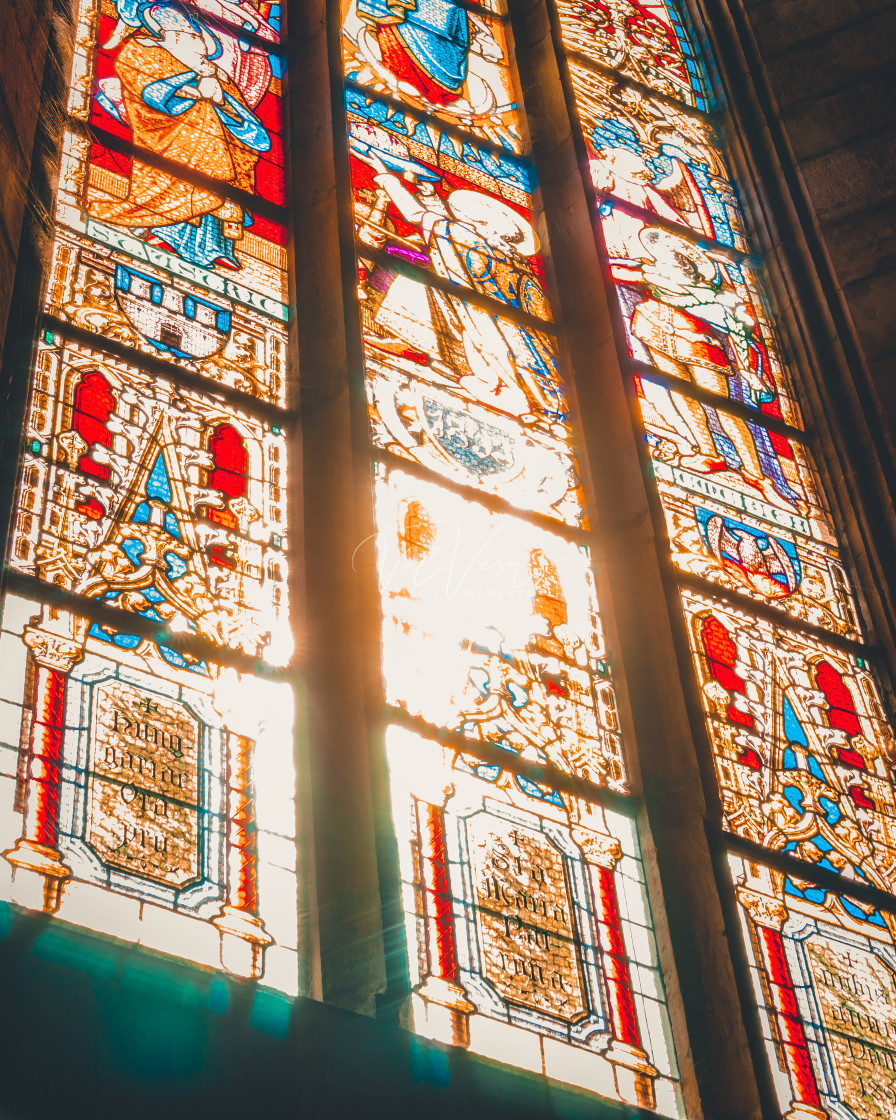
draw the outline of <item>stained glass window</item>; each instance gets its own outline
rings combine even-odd
[[[667,0],[559,0],[557,5],[565,44],[573,59],[579,53],[592,69],[595,64],[690,106],[705,110],[707,103],[707,84],[692,41],[685,31],[681,11]]]
[[[512,76],[509,63],[505,23],[496,0],[469,4],[428,3],[418,10],[408,5],[391,6],[386,0],[360,0],[350,5],[343,26],[343,58],[349,99],[356,88],[378,94],[376,115],[388,120],[393,110],[416,109],[462,129],[472,142],[479,137],[508,152],[521,152],[523,144]]]
[[[289,578],[295,562],[287,453],[298,419],[294,371],[287,371],[290,236],[280,6],[275,0],[79,0],[49,268],[33,359],[0,629],[0,896],[75,926],[295,994],[299,979],[294,660]],[[361,366],[371,448],[369,476],[376,560],[388,797],[377,822],[398,842],[395,893],[405,936],[407,997],[402,1020],[419,1034],[666,1117],[686,1114],[661,965],[673,955],[648,892],[650,840],[616,705],[619,670],[601,624],[580,430],[560,306],[551,296],[551,262],[505,0],[344,0],[339,27],[348,173],[339,187],[351,212]],[[688,20],[674,0],[548,0],[561,61],[620,346],[675,573],[759,1014],[782,1113],[793,1119],[876,1120],[896,1109],[896,789],[891,766],[896,747],[834,512],[802,414],[800,380],[789,368],[709,79]]]
[[[629,792],[607,654],[599,623],[572,420],[536,221],[534,180],[509,52],[504,7],[439,0],[416,6],[354,0],[344,23],[343,41],[358,287],[371,432],[375,449],[377,549],[383,614],[382,653],[389,726],[386,739],[407,933],[411,1022],[417,1032],[613,1097],[679,1116],[677,1076],[633,810],[610,811],[604,798]]]
[[[896,1100],[896,952],[893,939],[893,915],[843,893],[821,890],[815,885],[754,862],[732,858],[745,936],[753,951],[752,973],[757,1001],[761,1009],[763,1029],[781,1109],[870,1120],[884,1120],[892,1115]]]
[[[683,598],[693,632],[694,646],[729,829],[742,836],[891,891],[895,885],[894,816],[896,797],[888,763],[894,744],[875,681],[861,656],[757,618],[724,602],[685,592]]]
[[[81,0],[56,212],[56,233],[40,343],[36,350],[3,626],[3,791],[0,807],[6,896],[71,923],[210,966],[253,977],[289,993],[296,991],[295,821],[292,693],[272,672],[292,656],[286,592],[285,329],[287,310],[278,4],[217,0],[188,4],[165,0]]]
[[[688,24],[671,0],[649,5],[633,0],[557,0],[568,72],[587,156],[588,182],[598,216],[607,274],[616,298],[625,367],[631,376],[674,561],[722,799],[723,823],[733,850],[774,851],[772,866],[731,856],[781,1110],[789,1116],[882,1117],[892,1115],[895,1098],[891,1033],[896,1004],[891,912],[867,901],[875,890],[895,891],[893,740],[871,651],[867,651],[836,525],[816,467],[812,440],[804,431],[796,384],[786,364],[753,250]]]

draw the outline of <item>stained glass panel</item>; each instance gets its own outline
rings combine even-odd
[[[683,595],[724,805],[727,828],[744,837],[890,891],[896,886],[896,796],[889,763],[896,745],[882,706],[878,687],[865,659],[759,619],[743,611],[684,590]]]
[[[387,700],[433,724],[500,747],[536,763],[549,762],[567,772],[619,790],[626,788],[615,708],[586,551],[558,537],[508,516],[496,515],[433,484],[414,480],[398,470],[382,474],[378,494],[379,556],[384,612],[384,666]]]
[[[557,517],[570,524],[580,524],[582,515],[576,467],[565,441],[550,430],[542,430],[484,406],[479,400],[483,386],[476,384],[477,398],[465,395],[459,382],[474,380],[468,375],[443,379],[431,366],[426,377],[415,377],[411,371],[420,366],[392,352],[376,350],[370,337],[366,362],[371,422],[376,445],[398,457],[408,457],[445,478],[500,495],[517,507]]]
[[[353,193],[358,237],[363,244],[395,258],[433,271],[437,275],[530,315],[549,319],[550,312],[543,284],[543,270],[537,235],[533,227],[528,169],[520,160],[439,131],[431,124],[351,90],[347,96]]]
[[[378,261],[370,268],[362,251],[359,262],[359,290],[363,302],[364,326],[369,331],[368,347],[379,353],[391,354],[417,367],[431,367],[445,385],[458,384],[469,397],[504,413],[563,435],[567,409],[556,371],[556,359],[551,337],[526,321],[501,313],[500,307],[467,298],[462,290],[425,285],[400,271],[400,266]]]
[[[262,0],[250,4],[242,0],[183,0],[177,5],[183,17],[194,19],[193,30],[200,28],[217,35],[223,48],[226,43],[229,62],[235,74],[239,75],[239,68],[234,59],[234,47],[247,51],[273,52],[280,42],[281,4]],[[107,46],[112,35],[99,39],[100,48],[112,53],[119,48],[127,31],[143,26],[152,38],[162,41],[160,21],[168,19],[161,3],[139,3],[123,6],[125,15],[120,15],[115,0],[100,8],[92,0],[82,14],[81,31],[75,45],[69,96],[69,110],[76,115],[84,117],[89,110],[91,97],[96,95],[90,89],[90,79],[85,77],[93,71],[98,48],[94,25],[99,19],[111,20],[117,42],[114,46]],[[272,72],[279,76],[279,57],[271,52],[269,59]],[[213,52],[214,47],[210,38],[206,44]],[[143,21],[144,12],[148,19],[148,24]],[[124,27],[117,27],[120,20]]]
[[[57,214],[59,224],[47,310],[75,326],[197,370],[206,376],[268,400],[282,402],[285,359],[286,283],[284,226],[265,219],[253,219],[252,230],[233,227],[234,237],[209,244],[208,253],[198,255],[189,248],[147,237],[146,230],[99,221],[91,211],[93,194],[84,195],[89,141],[70,133],[65,142]],[[127,168],[127,162],[116,156],[117,166]]]
[[[856,613],[835,534],[807,444],[775,422],[799,428],[800,416],[754,265],[732,250],[748,248],[743,223],[723,155],[709,118],[667,98],[656,98],[634,83],[621,55],[610,72],[606,56],[592,43],[586,66],[575,53],[569,59],[572,86],[588,149],[591,185],[596,189],[609,268],[630,356],[644,373],[634,379],[674,557],[684,571],[785,610],[800,619],[844,635],[858,636]]]
[[[347,81],[377,93],[387,94],[409,108],[424,112],[505,149],[520,152],[523,146],[504,28],[496,0],[461,5],[450,0],[428,0],[423,5],[391,4],[384,0],[352,0],[343,25],[343,57]]]
[[[664,1115],[679,1116],[676,1076],[637,839],[631,820],[564,794],[547,800],[525,779],[394,727],[387,734],[395,822],[400,841],[405,917],[411,953],[414,1027],[422,1033],[605,1095],[638,1101]]]
[[[677,468],[677,483],[693,493],[713,493],[713,483],[742,495],[727,498],[733,508],[756,512],[770,522],[834,544],[833,534],[818,491],[817,480],[803,444],[781,435],[764,425],[759,414],[754,420],[703,397],[696,397],[644,375],[637,379],[636,387],[647,434],[647,441],[653,460]],[[668,478],[669,471],[658,468],[656,474]],[[694,478],[712,480],[706,483],[693,482]]]
[[[820,488],[804,445],[744,418],[642,377],[636,383],[656,483],[664,509],[673,558],[682,570],[781,609],[800,619],[844,635],[857,635],[855,606],[841,562],[829,515],[820,508]]]
[[[765,866],[731,857],[751,960],[754,985],[781,1110],[834,1116],[849,1120],[888,1120],[896,1106],[896,953],[893,915],[794,880]]]
[[[240,295],[240,287],[250,289],[256,296],[259,309],[285,319],[276,307],[284,296],[285,230],[283,226],[255,214],[244,212],[225,225],[222,218],[214,218],[218,224],[209,231],[189,221],[181,223],[190,230],[180,230],[170,223],[171,211],[164,209],[164,198],[148,200],[139,215],[115,210],[115,200],[129,189],[128,183],[133,173],[133,161],[97,144],[90,147],[86,192],[82,202],[87,216],[82,228],[94,240],[127,253],[135,260],[159,264],[169,272],[178,274],[170,258],[176,258],[197,270],[182,269],[186,276],[212,291],[226,291],[229,285],[233,297],[251,306],[249,294]],[[78,147],[73,139],[71,148]]]
[[[792,424],[798,421],[772,336],[748,267],[650,222],[649,217],[621,208],[611,198],[602,204],[604,236],[630,355],[663,373]]]
[[[564,43],[568,50],[580,53],[589,60],[699,109],[705,109],[707,104],[707,87],[700,62],[677,7],[666,0],[557,0]]]
[[[238,29],[243,33],[238,40],[240,46],[244,48],[250,44],[252,36],[263,41],[258,46],[266,48],[268,44],[279,44],[281,40],[281,4],[272,0],[254,0],[250,5],[243,0],[187,0],[188,9],[197,9],[201,18],[210,18],[216,27],[226,25],[225,30]]]
[[[726,247],[746,248],[742,216],[725,162],[708,119],[668,100],[651,96],[647,91],[621,83],[616,75],[570,60],[569,71],[582,130],[588,148],[590,179],[596,191],[628,206],[684,226],[699,237],[711,239]]]
[[[69,108],[98,128],[191,170],[281,205],[284,200],[283,158],[279,60],[258,40],[275,39],[275,32],[254,5],[243,0],[186,5],[157,0],[86,0],[83,15],[90,37],[82,46],[85,71],[91,74],[92,88],[86,97],[85,83],[74,85]],[[178,223],[199,221],[197,240],[213,236],[212,214],[218,221],[240,223],[242,216],[213,193],[192,187],[181,179],[135,158],[129,171],[126,195],[97,200],[98,217],[119,224],[152,228],[160,211]],[[249,28],[258,39],[239,34]],[[189,232],[179,228],[178,235],[185,239]]]
[[[585,66],[574,53],[569,60],[572,85],[588,149],[590,179],[597,192],[603,235],[629,356],[639,364],[636,389],[675,561],[685,572],[784,610],[799,619],[841,635],[859,637],[855,606],[839,552],[837,537],[807,443],[776,422],[799,428],[800,416],[754,265],[731,250],[749,247],[721,148],[708,118],[668,99],[670,93],[690,103],[684,93],[653,83],[667,97],[658,99],[631,81],[632,69],[622,52],[613,61],[598,41],[626,25],[628,5],[562,5],[566,42],[591,63]]]
[[[291,743],[292,699],[289,688],[191,657],[187,673],[177,652],[144,639],[111,644],[85,619],[8,594],[4,605],[2,701],[0,831],[6,860],[0,861],[3,893],[35,909],[54,909],[63,920],[203,964],[258,977],[288,993],[297,990],[294,772]],[[52,874],[47,872],[47,853],[56,853]],[[39,879],[28,874],[39,864],[45,869]]]
[[[38,383],[32,396],[20,507],[12,544],[12,566],[77,593],[196,634],[216,643],[282,663],[289,657],[291,638],[286,611],[285,437],[225,402],[175,385],[88,349],[56,340],[42,343],[37,357]],[[230,459],[220,441],[225,430],[230,436]]]
[[[800,619],[844,635],[858,636],[856,614],[835,531],[807,445],[776,422],[798,429],[801,420],[754,265],[731,250],[749,247],[724,158],[708,117],[684,106],[694,104],[682,87],[672,87],[662,66],[676,55],[666,31],[675,38],[683,58],[690,53],[673,5],[626,3],[560,4],[573,87],[588,150],[590,177],[598,195],[602,231],[629,356],[639,364],[636,388],[675,561],[686,572],[785,610]],[[633,58],[613,37],[631,37],[638,26],[651,28],[654,49],[666,35],[670,53],[658,52],[650,81],[647,67],[633,85]],[[667,96],[654,98],[637,83],[644,82]]]
[[[569,447],[568,409],[559,378],[553,337],[501,314],[497,307],[470,304],[461,293],[427,286],[378,261],[372,268],[362,254],[359,258],[359,288],[372,428],[377,445],[399,456],[411,458],[450,479],[501,495],[518,507],[557,516],[569,523],[578,523],[582,515],[576,467]]]

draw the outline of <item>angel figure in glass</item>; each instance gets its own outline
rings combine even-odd
[[[643,225],[640,234],[641,260],[614,268],[617,280],[640,281],[647,293],[631,307],[627,323],[633,340],[641,344],[651,365],[663,373],[686,380],[721,397],[756,409],[775,400],[776,393],[767,371],[767,352],[758,337],[754,313],[731,285],[728,271],[736,266],[714,259],[696,244],[664,230]],[[766,501],[799,509],[800,498],[787,481],[772,439],[763,426],[740,420],[723,409],[718,409],[644,379],[642,385],[643,394],[669,427],[670,438],[679,451],[679,466],[702,473],[733,470]],[[620,292],[624,306],[635,298],[633,293]]]
[[[355,146],[355,153],[376,169],[375,181],[407,222],[419,227],[430,264],[436,274],[458,286],[457,292],[428,289],[403,276],[393,280],[378,315],[382,321],[388,320],[400,333],[402,321],[413,321],[418,338],[420,322],[439,320],[461,346],[466,366],[458,382],[474,399],[518,417],[534,419],[537,412],[559,422],[564,416],[554,357],[543,337],[533,329],[466,299],[463,288],[534,316],[548,317],[546,294],[526,261],[539,251],[538,238],[528,219],[496,196],[462,188],[451,190],[445,199],[437,192],[431,170],[422,166],[413,191],[406,178],[417,179],[412,170],[400,175],[389,166],[391,159],[369,146]]]

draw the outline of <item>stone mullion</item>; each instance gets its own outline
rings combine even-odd
[[[298,650],[290,669],[297,698],[296,749],[298,784],[300,944],[305,948],[303,988],[329,1002],[363,1014],[375,1014],[387,981],[380,875],[381,836],[389,819],[388,800],[380,791],[382,686],[379,634],[372,620],[378,601],[374,549],[358,549],[373,533],[371,466],[361,359],[339,37],[342,23],[339,0],[291,0],[286,6],[287,27],[285,80],[291,174],[289,190],[291,315],[287,409],[301,412],[302,421],[287,428],[290,471],[288,522],[295,545],[290,574]]]

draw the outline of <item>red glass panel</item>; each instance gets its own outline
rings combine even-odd
[[[82,374],[75,389],[72,427],[85,441],[88,445],[99,444],[105,447],[111,447],[112,437],[106,426],[109,417],[115,407],[115,400],[108,382],[104,376],[96,370]],[[80,458],[79,465],[80,469],[104,481],[110,477],[110,468],[95,462],[87,452]]]
[[[861,734],[861,728],[853,700],[841,676],[829,662],[823,661],[818,664],[816,671],[816,682],[818,687],[824,694],[828,704],[827,718],[831,727],[841,730],[851,736]]]
[[[248,457],[244,440],[232,425],[222,424],[217,427],[209,443],[209,448],[214,464],[208,475],[208,487],[221,491],[228,499],[243,497],[247,489]],[[207,512],[208,519],[229,529],[236,529],[238,525],[236,518],[230,510],[209,508]],[[233,567],[224,546],[216,546],[209,554],[210,561],[218,566]]]
[[[704,620],[701,629],[702,642],[712,676],[723,688],[745,694],[744,681],[735,671],[737,651],[735,643],[726,629],[713,615]],[[729,705],[727,712],[728,719],[745,727],[752,727],[754,723],[752,716],[733,705]]]
[[[87,502],[79,503],[76,507],[76,511],[94,520],[100,520],[104,516],[106,511],[102,504],[95,498],[91,497]]]
[[[736,646],[726,629],[713,615],[702,623],[701,636],[705,652],[713,678],[721,684],[724,688],[742,693],[745,691],[743,679],[733,670],[736,660]]]
[[[228,424],[223,424],[217,427],[209,445],[215,468],[209,473],[208,487],[220,490],[229,498],[245,496],[247,482],[248,458],[244,441],[235,428]]]
[[[849,793],[853,801],[858,808],[872,810],[876,809],[876,802],[863,791],[861,787],[855,786],[850,788]]]
[[[861,769],[867,769],[867,765],[863,756],[857,752],[853,750],[845,748],[839,748],[837,752],[840,761],[846,765]]]

